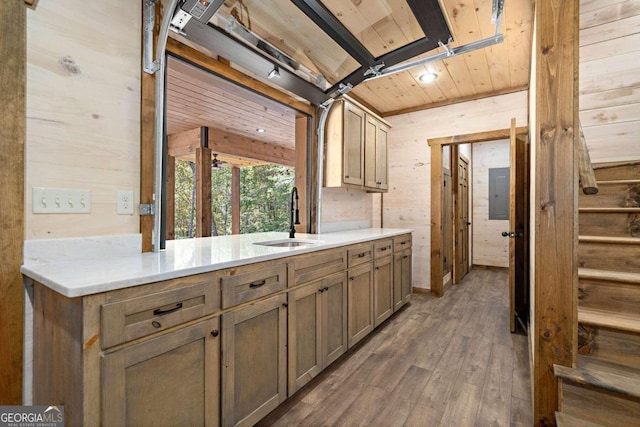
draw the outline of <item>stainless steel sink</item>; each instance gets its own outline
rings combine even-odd
[[[284,239],[280,240],[277,240],[261,242],[256,242],[253,244],[257,245],[275,247],[294,247],[315,245],[316,244],[321,243],[321,241],[315,240],[293,239]]]

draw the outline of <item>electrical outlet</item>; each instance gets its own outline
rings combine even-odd
[[[117,214],[122,215],[134,215],[134,192],[131,190],[119,190],[117,193]]]
[[[32,195],[32,211],[37,214],[50,213],[59,213],[63,214],[78,213],[91,213],[91,191],[84,189],[48,188],[44,187],[34,187]]]

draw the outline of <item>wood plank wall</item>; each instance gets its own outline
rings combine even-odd
[[[22,401],[23,316],[24,289],[20,269],[23,259],[24,217],[24,173],[26,50],[26,8],[23,0],[5,0],[0,5],[0,27],[2,31],[0,42],[0,96],[2,111],[0,117],[0,222],[0,245],[2,256],[0,264],[0,341],[2,349],[0,353],[0,405],[20,405]]]
[[[514,93],[416,112],[386,117],[393,127],[389,139],[389,173],[390,191],[384,195],[383,212],[384,227],[407,228],[413,229],[413,286],[421,288],[430,288],[430,210],[431,206],[430,175],[430,149],[427,143],[427,139],[509,128],[511,116],[516,118],[518,126],[527,126],[527,91]]]
[[[510,167],[509,140],[493,142],[475,143],[472,148],[473,152],[472,166],[474,179],[473,194],[473,255],[472,264],[477,265],[504,267],[509,267],[509,239],[502,236],[501,232],[509,230],[509,220],[489,220],[489,168]]]
[[[640,2],[628,0],[581,0],[580,7],[580,117],[593,163],[602,162],[640,159],[640,144],[637,139],[640,134],[640,20]]]
[[[27,132],[26,155],[26,239],[72,237],[113,234],[137,233],[140,228],[138,215],[116,215],[116,190],[133,190],[137,203],[140,189],[140,130],[141,8],[119,0],[92,2],[78,0],[40,1],[34,10],[27,10]],[[31,195],[33,186],[88,189],[92,192],[91,214],[62,215],[32,214]]]
[[[555,412],[558,408],[558,387],[553,371],[553,364],[572,366],[577,346],[577,269],[576,253],[577,241],[577,197],[578,185],[576,152],[579,136],[578,105],[578,12],[579,0],[550,0],[536,3],[531,93],[530,134],[532,148],[531,159],[531,265],[532,274],[531,281],[533,322],[530,326],[532,362],[534,424],[542,426],[555,425]]]

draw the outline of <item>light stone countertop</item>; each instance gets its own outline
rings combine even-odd
[[[296,239],[314,240],[316,244],[294,247],[272,247],[253,244],[259,242],[288,239],[288,232],[272,232],[167,241],[167,249],[160,252],[131,254],[118,256],[111,253],[106,256],[100,256],[100,251],[88,259],[76,260],[72,259],[48,263],[25,262],[20,271],[26,276],[67,297],[72,298],[202,273],[248,264],[276,259],[404,234],[412,232],[407,229],[371,228],[313,235],[313,234],[296,233]]]

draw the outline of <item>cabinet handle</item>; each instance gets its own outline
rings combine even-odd
[[[288,307],[288,303],[282,303],[282,305],[285,309],[286,308]]]
[[[262,281],[252,283],[248,286],[251,288],[258,288],[265,285],[266,284],[266,280],[260,280]]]
[[[377,266],[376,265],[375,270],[379,270],[381,268]]]
[[[358,253],[358,258],[361,258],[365,256],[367,254],[365,253],[360,253],[359,255]]]
[[[153,311],[153,315],[156,316],[162,316],[176,311],[182,308],[183,304],[182,302],[178,302],[173,308],[164,310],[162,309],[156,309]]]
[[[376,182],[377,185],[381,185],[383,183],[381,182]]]
[[[408,255],[404,255],[403,258],[404,259],[408,258]]]
[[[349,277],[349,280],[352,281],[354,280],[354,277]]]
[[[325,286],[323,289],[323,291],[328,291],[329,289],[329,288]]]
[[[161,324],[157,321],[153,320],[155,321],[152,321],[152,326],[157,329],[160,328],[161,328]]]
[[[326,290],[324,288],[320,288],[318,291],[320,293],[322,293]]]
[[[346,179],[350,178],[350,176],[346,175],[343,177]]]
[[[379,250],[384,251],[385,251],[389,249],[389,247],[384,247]]]
[[[219,330],[213,330],[210,332],[211,336],[216,337],[219,335]]]

